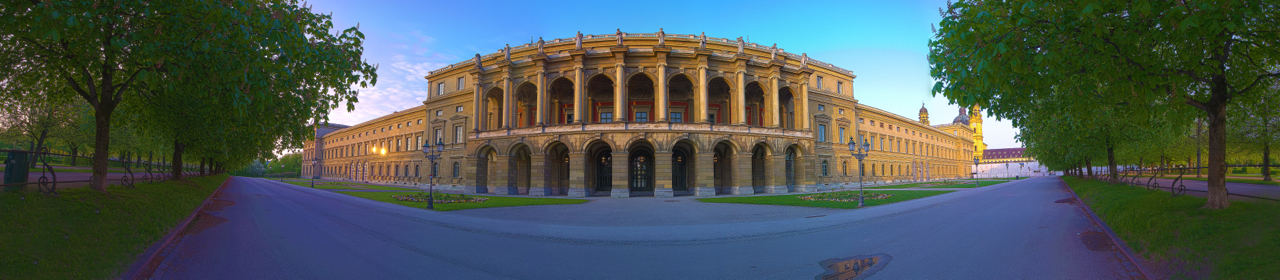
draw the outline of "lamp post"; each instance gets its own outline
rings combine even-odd
[[[1019,163],[1019,172],[1021,175],[1021,171],[1022,171],[1025,164],[1026,163]],[[1020,174],[1019,177],[1020,179]]]
[[[314,173],[316,169],[316,165],[318,161],[317,159],[313,159],[312,161],[312,165],[313,169],[312,168],[313,174],[315,174]],[[314,188],[314,180],[316,176],[312,176],[311,181],[311,187]]]
[[[863,170],[863,161],[869,153],[869,143],[864,140],[862,144],[861,150],[858,150],[858,146],[852,137],[848,143],[848,147],[853,157],[858,160],[859,168],[859,202],[858,207],[864,207],[863,190],[863,175],[865,175],[865,170]]]
[[[975,156],[974,158],[975,170],[974,168],[975,187],[980,187],[980,178],[978,178],[978,166],[980,159],[979,157]]]
[[[444,148],[442,140],[438,140],[433,150],[429,140],[423,147],[423,153],[430,162],[430,167],[433,172],[429,174],[430,185],[429,186],[430,190],[427,209],[434,209],[433,204],[434,188],[435,166],[435,162],[441,155]]]

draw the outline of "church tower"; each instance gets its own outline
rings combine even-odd
[[[922,102],[922,107],[919,112],[919,119],[922,124],[927,126],[930,125],[928,116],[929,114],[927,109],[925,108],[923,103]]]
[[[973,131],[973,138],[975,147],[974,152],[974,156],[981,160],[984,152],[987,146],[983,140],[982,119],[981,111],[979,105],[973,105],[970,114],[970,126]]]

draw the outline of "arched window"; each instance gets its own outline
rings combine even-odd
[[[452,174],[454,178],[456,178],[460,177],[460,165],[458,162],[454,162],[453,165]]]
[[[398,165],[394,165],[392,168],[393,170],[392,175],[395,176],[399,176],[399,167]]]
[[[822,167],[821,165],[822,171],[822,176],[828,176],[828,162],[824,160],[823,162],[822,160]]]
[[[430,175],[434,177],[438,175],[438,163],[434,163],[433,161],[432,166],[431,174]]]
[[[414,166],[414,176],[416,177],[420,177],[420,165],[416,164]]]
[[[848,161],[843,161],[841,166],[842,168],[842,172],[843,176],[848,176],[848,168],[847,170]]]

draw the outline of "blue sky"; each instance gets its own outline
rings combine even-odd
[[[517,45],[541,38],[568,38],[580,31],[585,34],[613,34],[618,27],[624,32],[649,33],[664,28],[667,33],[692,34],[704,32],[711,37],[734,38],[741,36],[753,42],[768,45],[776,44],[788,52],[807,53],[814,59],[835,64],[856,73],[855,95],[862,103],[915,119],[922,102],[930,110],[932,123],[948,122],[956,117],[958,108],[940,96],[935,98],[929,93],[933,83],[927,60],[930,25],[940,21],[938,10],[946,1],[843,1],[821,2],[759,1],[648,1],[624,2],[600,1],[585,2],[506,1],[351,1],[323,0],[306,2],[318,13],[333,13],[335,30],[359,25],[366,37],[364,58],[380,65],[378,86],[361,90],[355,111],[336,110],[330,117],[332,123],[354,124],[418,105],[425,99],[428,83],[423,78],[428,71],[469,58],[477,53],[488,54],[508,44]],[[985,142],[992,148],[1021,147],[1014,139],[1016,132],[1009,122],[985,118]]]

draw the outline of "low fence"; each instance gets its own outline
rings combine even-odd
[[[1091,178],[1115,184],[1123,184],[1132,186],[1143,187],[1154,190],[1168,189],[1173,197],[1185,195],[1188,190],[1184,184],[1186,176],[1191,175],[1203,174],[1207,173],[1208,167],[1183,167],[1161,168],[1134,168],[1130,167],[1119,171],[1117,177],[1113,180],[1107,171],[1095,172]],[[1228,195],[1278,201],[1279,199],[1240,194],[1230,193]],[[1173,176],[1176,175],[1173,182],[1166,186],[1159,183],[1156,179],[1167,179],[1168,176]],[[1227,165],[1227,168],[1235,168],[1264,167],[1264,165]],[[1275,169],[1280,167],[1280,165],[1272,165],[1268,167]],[[1204,169],[1206,173],[1196,173],[1200,169]],[[1199,190],[1190,190],[1198,192],[1208,192]]]
[[[92,157],[51,153],[46,147],[37,152],[33,151],[0,149],[0,153],[5,154],[4,184],[0,185],[6,190],[12,190],[16,188],[23,188],[29,185],[36,185],[38,193],[56,195],[59,185],[63,185],[79,183],[91,183],[95,178],[91,172],[88,180],[58,180],[59,172],[49,163],[51,158],[56,157],[92,160]],[[124,156],[118,159],[108,159],[112,163],[117,163],[125,172],[112,172],[108,168],[108,177],[112,173],[121,174],[118,179],[107,178],[107,183],[117,182],[122,186],[133,188],[136,180],[146,183],[167,181],[171,179],[170,165],[163,163],[158,163],[147,160],[129,160],[129,156]],[[31,161],[35,161],[40,176],[32,182],[30,177],[36,170],[29,168]],[[182,171],[183,177],[197,176],[199,172],[193,171]],[[72,172],[63,171],[64,175]],[[69,169],[75,167],[65,167]]]

